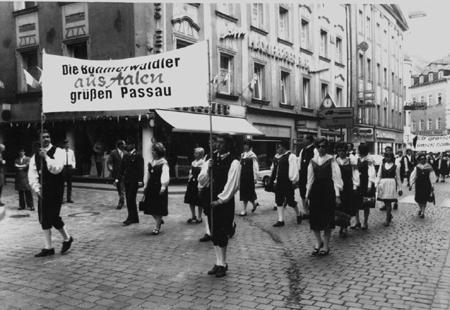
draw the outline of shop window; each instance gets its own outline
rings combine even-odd
[[[69,44],[66,46],[67,54],[68,57],[76,58],[81,59],[88,59],[87,46],[87,42],[85,41],[83,42],[82,42],[74,44]]]
[[[342,88],[338,87],[336,89],[336,104],[338,107],[342,107],[344,106],[343,103],[343,92]]]
[[[328,93],[328,84],[324,83],[322,83],[321,86],[321,101],[323,101],[327,95]]]
[[[33,51],[29,51],[20,53],[21,63],[22,68],[28,72],[36,81],[40,81],[41,72],[39,68],[38,67],[38,51],[36,50],[31,50]],[[22,91],[29,91],[34,90],[36,89],[25,83],[21,90]],[[20,70],[21,76],[22,81],[26,81],[25,78],[25,72],[22,70]]]
[[[280,89],[280,93],[281,97],[280,99],[280,103],[285,105],[289,105],[289,89],[290,77],[288,72],[282,71],[281,70]]]
[[[321,29],[320,36],[320,55],[327,58],[328,56],[328,35],[326,31],[322,30]]]
[[[264,27],[264,4],[262,3],[253,3],[252,6],[252,25],[258,28],[263,29]]]
[[[232,94],[233,88],[232,89],[233,73],[233,57],[227,54],[221,53],[220,56],[220,81],[219,85],[218,90],[219,93],[228,94]]]
[[[289,11],[285,8],[281,6],[279,8],[279,36],[280,38],[285,40],[289,40]]]
[[[336,39],[336,61],[341,62],[342,64],[343,60],[343,54],[342,39],[338,37]]]
[[[428,82],[432,82],[433,80],[433,73],[429,73],[428,78]]]
[[[301,22],[301,47],[305,49],[309,49],[310,47],[310,25],[309,21],[302,19]]]
[[[176,49],[180,49],[191,45],[193,44],[190,42],[178,39],[176,41]]]
[[[310,83],[310,79],[306,78],[303,78],[302,86],[303,96],[303,102],[302,100],[303,107],[308,108],[310,107],[310,91],[311,86]]]
[[[423,84],[424,82],[424,78],[425,77],[421,76],[419,78],[419,84]]]
[[[253,98],[261,100],[265,98],[264,97],[263,91],[265,88],[264,82],[265,78],[265,69],[264,65],[256,63],[254,65],[254,74],[253,81],[254,79],[253,92]]]

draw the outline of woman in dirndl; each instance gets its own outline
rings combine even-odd
[[[421,219],[425,217],[425,209],[428,202],[432,202],[434,199],[434,190],[432,184],[436,177],[433,168],[427,161],[425,154],[422,153],[418,155],[418,163],[411,174],[410,178],[411,190],[413,185],[415,185],[415,200],[419,206],[419,210],[418,215]]]
[[[244,151],[241,155],[240,164],[241,164],[240,187],[240,201],[242,201],[243,207],[240,216],[247,216],[247,207],[249,201],[253,204],[252,213],[254,212],[259,205],[257,201],[257,197],[255,189],[255,185],[257,177],[259,170],[258,160],[256,155],[252,149],[252,145],[250,141],[245,141],[243,147]]]
[[[335,161],[338,163],[341,173],[343,184],[343,188],[340,195],[342,202],[341,206],[337,206],[336,214],[336,218],[340,220],[335,223],[340,227],[339,235],[344,238],[347,234],[347,229],[350,224],[350,218],[356,215],[357,210],[356,207],[357,207],[354,201],[354,194],[356,180],[358,176],[355,168],[347,152],[347,145],[344,143],[339,143],[336,147],[337,156]]]
[[[311,160],[308,167],[307,190],[306,195],[310,209],[310,228],[313,232],[316,239],[314,250],[311,254],[314,256],[327,256],[330,252],[330,242],[331,230],[335,228],[335,210],[336,206],[341,204],[340,194],[343,186],[340,169],[334,157],[328,153],[329,144],[326,139],[322,138],[317,141],[318,155]],[[321,232],[324,231],[324,237],[322,240]]]
[[[393,218],[392,213],[392,204],[398,202],[398,196],[401,196],[402,194],[401,188],[400,167],[396,165],[394,161],[395,159],[393,153],[386,153],[384,157],[384,162],[380,167],[378,171],[377,180],[377,200],[381,201],[385,204],[386,208],[386,220],[383,226],[389,226]]]
[[[168,186],[170,178],[169,173],[169,168],[167,160],[164,158],[166,150],[163,144],[159,142],[152,144],[152,153],[153,159],[148,166],[148,171],[149,175],[146,187],[144,190],[144,198],[143,202],[144,208],[144,214],[152,215],[155,220],[156,225],[151,234],[156,235],[160,234],[161,224],[164,224],[163,217],[168,215]]]
[[[184,199],[184,203],[189,204],[190,209],[191,213],[191,217],[186,222],[190,224],[195,224],[202,223],[202,205],[200,201],[198,186],[198,176],[204,163],[204,154],[205,152],[203,148],[199,147],[194,149],[194,160],[191,164],[191,167],[189,173],[189,177],[186,191]],[[196,206],[198,206],[198,215],[196,218],[195,209]]]

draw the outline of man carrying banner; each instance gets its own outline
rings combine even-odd
[[[42,131],[42,147],[31,157],[28,175],[29,182],[32,189],[38,196],[38,213],[40,223],[44,232],[45,242],[45,247],[34,257],[43,257],[55,254],[51,239],[51,228],[53,227],[59,231],[63,238],[63,243],[61,253],[62,255],[70,249],[73,239],[66,231],[60,215],[64,186],[62,171],[64,167],[65,159],[65,154],[63,150],[52,145],[50,134],[46,131]]]
[[[213,200],[211,204],[211,211],[208,212],[208,220],[212,235],[212,240],[214,247],[216,258],[216,262],[214,266],[207,274],[214,275],[219,278],[225,276],[228,269],[226,261],[226,256],[228,240],[233,233],[233,227],[235,207],[234,195],[239,188],[240,172],[240,163],[237,155],[232,153],[232,142],[231,137],[225,135],[217,137],[216,145],[219,151],[213,154],[212,160],[208,160],[208,164],[203,165],[202,170],[197,178],[202,185],[208,184],[210,172],[212,175]]]

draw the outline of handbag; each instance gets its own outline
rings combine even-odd
[[[362,206],[364,209],[369,208],[375,208],[376,201],[375,197],[363,197]]]
[[[431,191],[430,196],[429,196],[427,201],[434,204],[435,206],[435,196],[434,191]]]
[[[350,226],[350,219],[351,217],[347,214],[339,210],[335,210],[335,224],[338,226],[342,227],[346,227]]]
[[[138,206],[138,210],[140,211],[144,211],[145,209],[145,195],[143,195],[141,201],[139,201]]]
[[[268,192],[274,192],[275,190],[275,188],[273,180],[271,180],[265,185],[264,190]]]

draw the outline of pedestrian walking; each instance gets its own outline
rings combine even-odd
[[[357,175],[356,169],[353,165],[349,156],[346,150],[347,146],[343,143],[341,143],[336,146],[337,155],[336,161],[339,166],[343,183],[343,187],[340,193],[342,203],[337,206],[337,213],[343,213],[340,217],[340,223],[336,223],[340,228],[339,234],[344,238],[347,234],[347,229],[350,224],[350,219],[356,215],[357,210],[357,206],[354,201],[355,196],[354,191],[356,190],[358,174]]]
[[[203,168],[199,175],[199,182],[205,185],[210,183],[213,189],[213,200],[211,203],[211,210],[208,210],[208,220],[211,230],[216,259],[216,263],[208,273],[217,277],[223,277],[227,274],[228,266],[226,256],[229,237],[235,233],[233,228],[235,207],[235,194],[239,188],[239,184],[241,168],[238,156],[233,153],[233,147],[231,137],[224,135],[217,137],[217,153],[214,153],[212,160],[208,160],[207,164],[203,166]],[[213,180],[209,182],[210,170],[212,170]]]
[[[425,217],[425,211],[427,202],[435,202],[433,182],[436,178],[434,171],[431,165],[427,162],[426,155],[423,153],[419,154],[417,159],[418,163],[412,172],[410,178],[410,182],[411,186],[409,189],[411,192],[413,184],[415,187],[415,200],[419,207],[418,215],[421,219]]]
[[[198,176],[204,163],[204,158],[205,152],[203,148],[199,147],[194,149],[194,160],[191,164],[186,192],[185,191],[184,203],[189,204],[190,209],[191,213],[191,218],[187,219],[187,223],[191,224],[195,224],[202,223],[202,214],[203,210],[202,206],[200,202],[200,198],[198,186]],[[195,211],[196,205],[198,208],[198,215],[197,217]]]
[[[164,224],[163,217],[168,215],[168,186],[170,179],[169,165],[166,159],[165,160],[166,149],[162,143],[158,142],[152,145],[152,154],[153,160],[148,165],[148,178],[146,186],[144,190],[144,198],[143,202],[144,208],[144,214],[152,215],[155,221],[156,226],[151,233],[153,235],[159,235],[161,229],[161,225]]]
[[[241,155],[240,164],[241,164],[240,185],[240,201],[242,201],[242,206],[243,208],[239,216],[247,216],[247,208],[248,202],[251,202],[253,207],[252,209],[252,213],[256,210],[259,205],[255,189],[255,183],[256,183],[259,170],[258,158],[252,149],[252,145],[251,141],[246,140],[243,145],[244,151]]]
[[[276,162],[274,161],[271,168],[274,179],[275,202],[277,206],[278,221],[272,227],[281,227],[285,226],[285,207],[287,205],[293,208],[296,214],[297,220],[297,224],[301,224],[302,218],[296,201],[295,200],[295,186],[298,181],[299,176],[298,161],[297,157],[291,153],[289,141],[284,140],[277,144],[277,150],[279,157]]]
[[[122,177],[125,187],[125,191],[126,201],[128,213],[127,219],[123,223],[125,227],[131,224],[139,223],[138,211],[137,210],[136,199],[138,188],[143,186],[143,179],[144,161],[142,155],[137,152],[135,143],[132,139],[127,144],[127,149],[128,153],[123,159],[123,164],[121,165],[121,169],[117,179],[115,181],[117,184]]]
[[[309,209],[306,203],[306,190],[308,167],[311,159],[318,155],[318,152],[315,146],[315,138],[311,135],[306,135],[306,145],[300,152],[298,158],[299,176],[299,180],[298,184],[300,197],[302,201],[303,211],[302,219],[309,219]]]
[[[5,145],[4,144],[0,144],[0,206],[3,206],[6,205],[2,202],[1,197],[2,199],[2,191],[3,187],[5,184],[5,170],[6,162],[3,158],[3,153],[5,149]]]
[[[400,167],[397,166],[394,161],[395,159],[393,153],[385,153],[384,161],[380,168],[378,172],[377,179],[377,200],[381,201],[385,204],[386,208],[386,220],[383,226],[389,226],[393,219],[392,212],[392,204],[399,202],[397,197],[402,195],[401,184],[400,171]]]
[[[60,215],[64,186],[62,172],[64,165],[65,154],[62,149],[52,145],[50,134],[44,130],[41,134],[42,147],[31,158],[28,173],[29,184],[33,190],[38,196],[38,209],[39,221],[43,230],[45,241],[45,245],[41,252],[35,255],[35,257],[42,257],[54,255],[56,250],[52,247],[51,230],[52,227],[58,230],[63,238],[63,242],[61,250],[61,254],[65,253],[70,249],[74,239],[67,231]]]
[[[313,256],[325,256],[330,254],[330,242],[331,230],[335,228],[335,212],[336,206],[342,204],[340,194],[343,189],[343,183],[340,169],[333,155],[329,155],[329,143],[326,139],[322,138],[317,141],[318,156],[312,159],[308,167],[307,195],[310,212],[310,216],[309,220],[311,229],[316,239],[314,250],[312,253]],[[323,239],[321,235],[322,230],[324,232]]]
[[[409,181],[410,175],[412,171],[416,164],[416,162],[411,149],[407,149],[405,155],[402,160],[400,170],[401,176],[401,180],[402,184],[405,178],[406,179],[408,184],[407,183],[408,187],[410,186]]]
[[[116,148],[111,153],[107,161],[107,166],[109,170],[114,181],[114,186],[116,187],[119,197],[119,201],[117,205],[116,209],[120,210],[123,207],[125,199],[125,187],[123,179],[120,175],[121,168],[123,164],[123,158],[128,154],[125,149],[126,145],[124,140],[118,140],[116,144]]]
[[[376,173],[373,161],[369,155],[369,146],[363,143],[358,146],[358,151],[359,155],[357,167],[358,177],[356,196],[355,201],[359,207],[355,217],[355,225],[351,226],[351,229],[357,229],[368,230],[368,221],[371,208],[375,208],[375,193]],[[359,210],[364,210],[364,222],[361,226]]]
[[[67,203],[73,203],[72,196],[72,178],[73,172],[76,167],[76,161],[74,153],[74,151],[69,148],[69,140],[66,139],[64,142],[65,159],[64,163],[63,174],[64,181],[67,185],[67,193],[66,197],[67,199]]]
[[[16,173],[15,180],[15,190],[18,191],[19,197],[19,210],[25,210],[27,207],[30,211],[34,211],[33,198],[30,185],[28,179],[28,173],[30,161],[29,157],[25,156],[25,151],[22,147],[19,151],[19,155],[15,162]]]
[[[438,160],[438,181],[439,183],[439,179],[443,184],[445,181],[445,179],[448,172],[448,160],[447,156],[445,152],[442,152]]]

